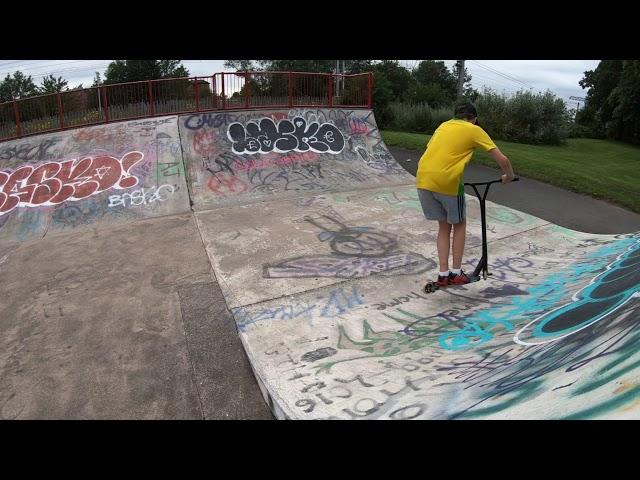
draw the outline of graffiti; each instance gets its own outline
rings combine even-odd
[[[251,158],[236,160],[236,164],[234,166],[236,171],[249,171],[263,169],[278,166],[283,166],[285,167],[312,162],[318,160],[318,153],[306,152],[304,153],[291,153],[284,155],[280,155],[273,153],[263,155],[261,158]]]
[[[261,307],[252,311],[243,307],[232,309],[233,314],[240,331],[246,331],[248,326],[259,321],[270,320],[289,320],[297,318],[303,318],[312,325],[313,311],[317,310],[322,318],[333,318],[340,315],[364,303],[356,287],[354,285],[349,293],[341,287],[330,291],[326,297],[320,297],[321,303],[298,302],[293,304],[282,305],[275,308]]]
[[[180,176],[180,169],[181,165],[180,162],[173,162],[161,163],[159,162],[158,164],[162,172],[163,176],[167,177],[168,176],[176,176],[174,175]]]
[[[223,173],[218,173],[212,176],[211,176],[207,184],[209,189],[218,196],[224,197],[229,193],[237,194],[245,191],[249,188],[244,181],[235,176]]]
[[[523,312],[546,312],[529,323],[516,334],[514,341],[529,345],[551,341],[558,337],[563,337],[585,328],[612,313],[637,295],[638,275],[633,269],[637,264],[637,242],[633,242],[623,254],[618,254],[616,260],[607,265],[605,273],[601,273],[600,260],[613,252],[616,245],[602,247],[589,258],[571,264],[571,270],[563,274],[552,274],[538,281],[527,290],[528,295],[511,297],[511,304],[476,312],[472,315],[464,319],[464,327],[459,330],[443,333],[440,338],[440,347],[451,350],[458,350],[480,345],[494,339],[494,330],[513,331],[514,322],[524,319]],[[571,301],[560,307],[555,307],[570,289],[572,283],[581,282],[586,275],[592,276],[588,285],[574,294]],[[529,336],[537,337],[538,341],[534,342],[522,338],[524,331],[536,324]],[[509,268],[518,276],[517,268],[512,268],[513,261],[498,260],[505,268]],[[583,298],[576,297],[582,291]],[[532,264],[531,260],[521,259]]]
[[[304,220],[322,230],[318,237],[321,242],[328,242],[333,255],[318,255],[292,258],[273,265],[267,264],[263,265],[263,278],[326,277],[351,278],[360,278],[372,275],[407,275],[423,272],[436,266],[435,262],[418,254],[393,252],[398,246],[397,236],[389,233],[376,230],[370,227],[349,227],[329,215],[321,215],[314,218],[305,215]]]
[[[318,235],[318,239],[322,242],[329,241],[329,245],[334,254],[352,256],[379,256],[384,255],[393,249],[397,247],[397,238],[395,235],[379,231],[369,227],[348,227],[334,218],[326,215],[321,215],[324,220],[321,224],[320,219],[315,219],[308,216],[304,219],[323,231]]]
[[[140,126],[145,127],[162,125],[174,122],[176,118],[174,116],[169,118],[159,119],[153,120],[149,120],[129,122],[127,125],[130,126]]]
[[[561,306],[533,320],[522,328],[514,337],[515,342],[524,345],[536,345],[556,341],[581,330],[613,314],[633,298],[640,298],[640,240],[634,245],[630,246],[626,252],[618,256],[615,261],[606,266],[605,271],[592,279],[588,285],[574,294],[571,302]],[[523,339],[525,333],[529,333],[530,339]]]
[[[375,275],[389,276],[402,275],[409,275],[423,273],[435,267],[436,262],[419,254],[411,253],[400,253],[398,254],[390,254],[384,257],[362,258],[355,257],[345,258],[319,255],[293,258],[274,265],[264,264],[263,269],[263,278],[296,278],[313,277],[360,278]]]
[[[58,143],[60,139],[57,137],[44,139],[37,143],[22,143],[18,145],[5,147],[0,150],[0,160],[12,160],[14,159],[22,161],[41,161],[54,156],[54,154],[49,149]]]
[[[324,179],[321,168],[319,163],[312,164],[295,164],[288,166],[279,166],[277,170],[255,170],[247,172],[247,177],[249,181],[253,186],[253,191],[267,193],[273,193],[277,191],[325,191],[331,188],[318,180]]]
[[[534,218],[528,215],[524,218],[514,211],[506,208],[490,205],[486,205],[486,214],[487,218],[492,219],[500,223],[511,225],[519,225],[524,226],[532,224],[534,222]]]
[[[120,158],[105,155],[85,157],[61,162],[50,162],[37,166],[22,166],[11,172],[0,171],[0,215],[4,215],[20,207],[37,207],[61,204],[66,201],[78,201],[112,188],[121,190],[133,187],[138,184],[138,178],[128,172],[143,159],[143,153],[133,150]]]
[[[331,318],[341,315],[353,308],[364,303],[355,286],[353,286],[350,294],[349,295],[341,288],[331,291],[324,307],[321,309],[320,316]]]
[[[168,135],[162,132],[161,132],[156,135],[156,139],[148,143],[147,150],[149,152],[155,150],[156,155],[170,154],[171,155],[178,155],[182,152],[182,148],[181,144],[179,140],[173,139]]]
[[[314,351],[308,352],[304,354],[301,358],[302,361],[312,362],[335,355],[338,351],[336,349],[329,347],[324,347]]]
[[[69,227],[74,228],[79,226],[88,224],[97,217],[104,215],[104,205],[100,205],[96,202],[90,201],[88,199],[80,203],[64,203],[56,207],[52,215],[52,220],[56,223],[64,227]]]
[[[412,291],[407,294],[403,296],[394,298],[386,302],[382,302],[376,303],[372,305],[376,310],[382,311],[388,308],[394,307],[402,303],[407,303],[414,299],[428,299],[428,297],[422,294]]]
[[[120,125],[116,129],[110,126],[106,127],[95,127],[83,129],[75,131],[71,134],[74,141],[80,143],[85,143],[90,142],[94,145],[120,145],[122,146],[132,141],[132,136],[125,126]]]
[[[369,126],[367,122],[359,118],[356,117],[349,119],[349,128],[351,133],[355,135],[366,135],[370,130]]]
[[[230,124],[227,133],[229,139],[232,143],[232,151],[237,154],[249,154],[275,152],[282,153],[293,151],[302,152],[311,151],[319,153],[338,153],[343,150],[345,143],[344,138],[339,130],[333,125],[329,123],[320,124],[316,122],[308,124],[304,118],[296,117],[292,120],[284,119],[277,122],[269,118],[263,118],[257,123],[253,121],[249,122],[245,126],[239,123]]]
[[[403,175],[407,173],[394,159],[388,152],[384,151],[372,153],[366,148],[358,146],[355,150],[368,167],[386,173]]]
[[[188,116],[184,123],[185,127],[190,130],[198,130],[204,127],[219,128],[237,121],[237,117],[233,114],[226,113],[222,114],[196,114]]]
[[[110,195],[108,207],[112,207],[121,206],[126,207],[128,202],[130,206],[150,205],[156,202],[165,202],[168,198],[161,195],[163,188],[166,195],[175,193],[179,187],[172,185],[166,184],[158,187],[144,188],[130,192],[126,192],[118,195]]]
[[[217,140],[217,136],[215,132],[211,130],[202,129],[196,132],[193,138],[193,148],[196,152],[204,157],[208,157],[214,153],[216,149]]]
[[[215,175],[221,172],[226,172],[232,175],[235,175],[234,164],[237,160],[236,156],[233,155],[227,152],[225,152],[217,156],[217,157],[212,164],[208,159],[203,161],[203,167],[212,174]]]
[[[476,394],[448,414],[448,418],[472,418],[505,410],[515,403],[530,400],[548,390],[568,390],[569,398],[585,395],[605,385],[612,383],[638,365],[638,361],[632,361],[626,366],[619,366],[636,355],[640,339],[640,325],[637,321],[638,306],[624,311],[618,311],[618,316],[608,316],[598,323],[599,329],[592,325],[561,341],[542,344],[516,349],[513,344],[496,346],[490,351],[481,353],[473,358],[457,360],[437,366],[437,370],[446,373]],[[637,399],[638,388],[617,397],[601,398],[589,404],[589,408],[562,414],[562,418],[589,418],[605,413]],[[580,381],[564,382],[552,389],[546,386],[550,374],[555,372],[561,379],[593,362],[599,363],[600,367],[587,377],[569,377]]]

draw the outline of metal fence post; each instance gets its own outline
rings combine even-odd
[[[244,77],[245,81],[244,90],[245,90],[244,94],[245,98],[245,108],[249,108],[250,101],[249,98],[249,74],[245,73]]]
[[[155,108],[153,92],[153,86],[151,80],[149,80],[147,86],[148,84],[148,93],[150,105],[150,112],[152,116],[155,116]]]
[[[104,113],[105,123],[109,123],[109,113],[108,104],[107,87],[103,86],[98,88],[102,89],[101,90],[103,102],[103,109]]]
[[[197,77],[196,76],[195,85],[195,96],[196,112],[199,112],[199,81]]]
[[[19,138],[22,134],[22,127],[20,117],[19,108],[17,103],[18,102],[14,100],[14,113],[16,124],[16,134]]]
[[[222,104],[222,110],[225,110],[226,108],[225,89],[225,84],[224,79],[225,75],[223,71],[221,74],[221,84]]]

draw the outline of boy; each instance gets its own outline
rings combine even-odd
[[[437,243],[440,270],[437,281],[440,288],[450,285],[468,284],[470,280],[461,268],[466,233],[465,200],[463,181],[464,169],[471,159],[475,148],[481,148],[489,153],[503,170],[502,183],[509,183],[515,178],[510,161],[496,146],[489,136],[477,123],[477,112],[473,103],[462,103],[455,107],[454,118],[441,124],[433,134],[419,162],[416,178],[418,194],[425,217],[429,220],[437,220],[439,224]],[[453,268],[449,271],[450,236],[453,227]]]

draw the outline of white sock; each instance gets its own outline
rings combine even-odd
[[[461,273],[461,269],[451,269],[451,273],[453,273],[455,275],[459,275]]]
[[[439,272],[439,276],[446,277],[444,276],[449,276],[449,270],[448,270],[444,272]]]

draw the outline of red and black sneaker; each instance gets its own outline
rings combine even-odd
[[[447,287],[450,283],[450,275],[448,276],[444,276],[438,275],[438,279],[435,283],[437,284],[439,288],[443,288]]]
[[[450,273],[449,277],[448,278],[449,285],[462,285],[470,283],[471,281],[465,272],[461,270],[461,273],[459,274]]]

